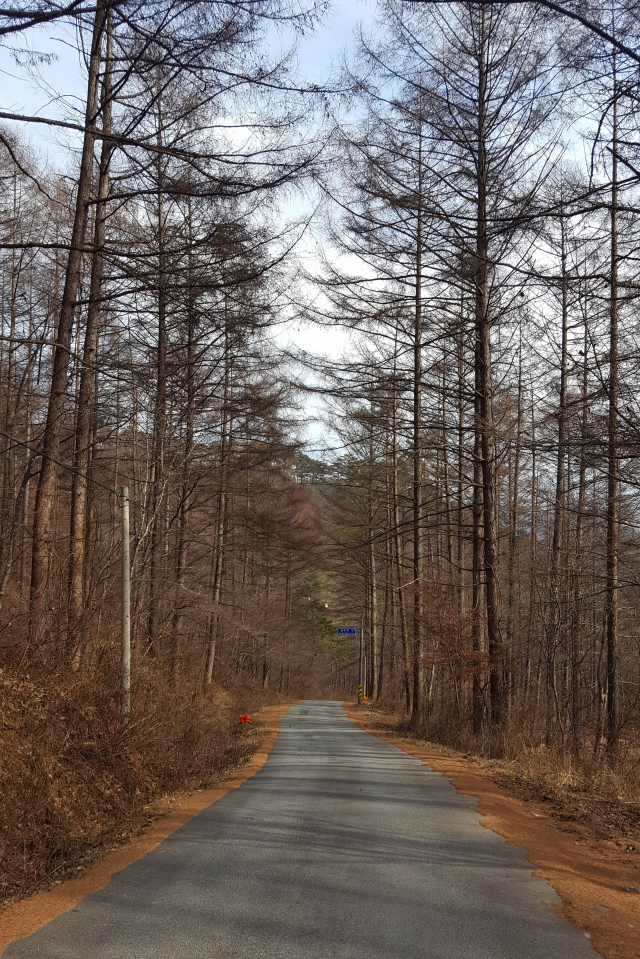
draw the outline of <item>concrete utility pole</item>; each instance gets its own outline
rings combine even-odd
[[[130,627],[131,623],[130,604],[130,554],[129,531],[129,508],[128,487],[123,487],[120,502],[122,510],[122,558],[121,581],[121,676],[122,708],[123,720],[127,725],[130,715]]]
[[[360,706],[363,702],[363,664],[364,666],[363,657],[363,645],[364,623],[364,616],[361,619],[360,637],[359,660],[359,669],[358,692],[358,703]]]

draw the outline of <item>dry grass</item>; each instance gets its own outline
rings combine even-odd
[[[621,756],[615,764],[602,760],[596,761],[592,754],[577,758],[571,754],[557,749],[546,749],[541,746],[536,749],[528,748],[501,765],[506,772],[535,783],[549,794],[557,794],[585,792],[595,799],[626,804],[640,804],[640,771],[637,758],[630,753]]]
[[[131,723],[125,727],[120,717],[117,672],[107,666],[88,678],[62,673],[21,678],[0,671],[0,900],[5,901],[29,894],[83,868],[106,848],[112,848],[150,822],[150,804],[161,795],[209,786],[224,779],[254,751],[261,737],[256,726],[238,725],[238,716],[254,707],[250,690],[237,691],[174,683],[147,667],[133,692]],[[105,656],[103,662],[113,661],[114,657]]]

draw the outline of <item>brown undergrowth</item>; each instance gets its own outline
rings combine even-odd
[[[81,871],[63,882],[57,881],[46,890],[7,905],[0,913],[0,956],[9,943],[30,935],[42,926],[71,909],[85,897],[105,887],[113,874],[127,867],[149,852],[181,826],[209,806],[237,788],[262,768],[277,736],[280,720],[291,704],[286,703],[262,708],[246,732],[251,735],[254,750],[253,755],[220,784],[214,787],[160,797],[147,808],[152,822],[129,841],[120,843],[100,857],[90,868]]]
[[[620,797],[633,788],[633,776],[620,780],[620,770],[584,766],[578,770],[571,761],[541,750],[503,760],[487,759],[424,740],[410,733],[402,716],[373,707],[344,704],[349,718],[370,732],[390,742],[449,779],[459,794],[477,796],[482,825],[505,837],[508,843],[523,847],[536,875],[545,878],[560,896],[558,915],[588,935],[595,950],[606,959],[637,959],[640,953],[640,807]],[[594,785],[598,785],[602,794],[594,794]]]
[[[215,786],[252,755],[261,737],[256,725],[239,724],[239,714],[249,712],[265,698],[259,689],[223,689],[214,685],[176,683],[146,667],[139,675],[132,699],[131,723],[125,727],[120,716],[117,676],[104,671],[85,677],[64,672],[20,678],[4,670],[0,674],[0,903],[19,899],[82,872],[91,863],[149,825],[158,814],[154,806],[166,794]]]

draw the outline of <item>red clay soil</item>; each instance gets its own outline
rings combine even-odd
[[[236,772],[234,776],[218,787],[176,797],[167,797],[159,803],[154,804],[153,814],[159,817],[150,827],[124,845],[109,853],[80,877],[63,882],[51,889],[34,895],[27,899],[10,904],[0,916],[0,956],[9,943],[25,937],[63,913],[68,911],[89,894],[97,892],[109,883],[112,874],[125,868],[153,849],[179,827],[257,773],[263,766],[276,739],[280,720],[291,704],[268,707],[257,718],[266,730],[263,740],[251,759]]]
[[[372,727],[361,707],[345,703],[344,707],[349,719],[365,730],[394,745],[450,780],[459,794],[475,796],[479,800],[477,810],[482,816],[481,824],[504,837],[509,844],[526,848],[528,861],[535,867],[534,875],[546,879],[562,900],[555,910],[559,916],[588,935],[594,949],[606,959],[640,959],[640,845],[621,837],[615,840],[598,838],[592,824],[586,825],[576,820],[555,821],[546,803],[516,796],[517,788],[500,781],[492,771],[479,768],[466,758],[444,756],[432,748]]]

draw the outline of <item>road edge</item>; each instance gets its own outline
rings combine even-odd
[[[502,836],[508,844],[522,848],[535,876],[546,880],[561,900],[552,910],[568,924],[581,931],[589,938],[595,956],[600,955],[605,959],[636,959],[640,938],[638,916],[634,913],[635,924],[624,929],[624,916],[631,904],[624,880],[603,868],[601,876],[594,875],[596,868],[588,848],[574,848],[579,845],[571,835],[559,830],[548,817],[533,811],[537,806],[510,795],[488,777],[461,758],[441,756],[433,749],[406,741],[370,727],[361,707],[344,701],[343,707],[348,719],[361,729],[421,760],[426,767],[448,779],[459,795],[468,795],[479,799],[475,811],[481,816],[480,825]],[[553,839],[553,856],[547,852]]]
[[[180,806],[156,821],[138,836],[109,853],[89,868],[81,877],[67,880],[49,890],[39,892],[25,899],[9,904],[0,916],[0,957],[10,943],[28,936],[57,917],[69,911],[87,896],[100,890],[108,884],[112,875],[132,864],[154,849],[178,828],[255,775],[264,765],[278,735],[280,722],[293,703],[265,708],[257,718],[266,728],[265,736],[251,759],[228,780],[216,788],[203,790],[180,798]]]

